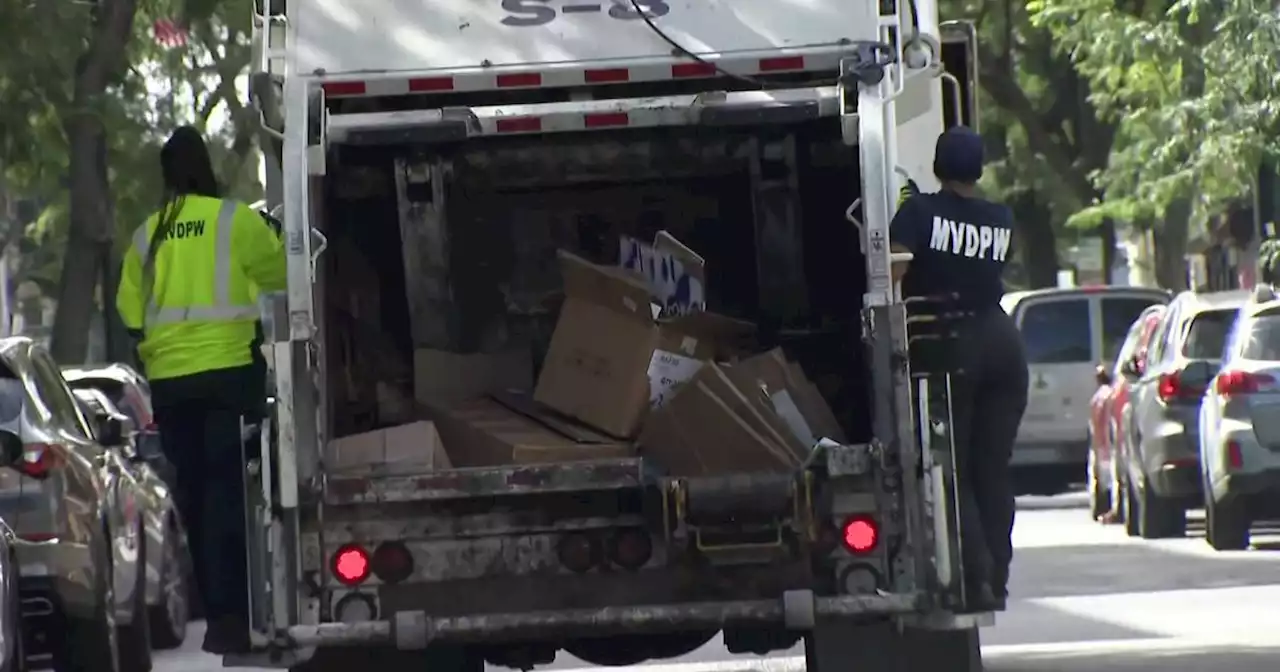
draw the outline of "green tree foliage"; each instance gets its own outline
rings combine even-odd
[[[59,314],[54,333],[54,353],[71,362],[83,357],[89,321],[97,305],[109,307],[113,286],[99,288],[105,269],[108,286],[130,232],[157,206],[160,195],[157,157],[160,144],[176,125],[226,119],[231,122],[206,128],[215,160],[233,196],[258,197],[251,130],[253,121],[233,83],[249,63],[250,0],[98,0],[94,2],[37,2],[0,0],[0,98],[7,102],[0,110],[0,191],[39,203],[43,211],[26,228],[22,274],[40,284],[47,295],[59,295]],[[154,33],[161,19],[185,29],[186,40],[164,42]]]
[[[1077,74],[1067,54],[1056,48],[1052,33],[1032,23],[1023,0],[945,0],[940,4],[944,19],[971,20],[979,31],[979,75],[981,90],[981,129],[988,145],[990,163],[985,184],[991,194],[1011,205],[1019,222],[1021,281],[1031,286],[1054,286],[1059,265],[1057,250],[1062,237],[1081,235],[1078,231],[1063,231],[1067,219],[1099,198],[1100,193],[1089,177],[1106,164],[1114,136],[1114,124],[1100,118],[1092,102],[1091,83]]]
[[[1277,108],[1280,103],[1280,73],[1276,58],[1280,48],[1280,3],[1264,0],[1034,0],[1027,5],[1035,24],[1051,31],[1061,52],[1069,55],[1077,71],[1090,81],[1095,105],[1117,128],[1117,142],[1106,165],[1092,177],[1106,199],[1076,216],[1085,223],[1112,216],[1136,222],[1168,219],[1171,207],[1188,211],[1188,204],[1212,213],[1250,190],[1262,158],[1277,153]]]

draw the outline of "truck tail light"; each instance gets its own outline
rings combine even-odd
[[[413,557],[407,547],[399,542],[386,542],[379,545],[375,550],[371,560],[371,571],[382,582],[390,584],[398,583],[408,578],[412,575],[414,567]]]
[[[880,536],[878,526],[875,520],[869,516],[856,516],[846,521],[842,529],[842,540],[846,548],[853,554],[868,554],[877,548]]]
[[[24,475],[36,479],[43,479],[48,477],[57,464],[60,447],[53,444],[30,443],[25,445],[22,461],[14,464],[13,468]]]
[[[362,547],[356,544],[348,544],[339,548],[332,558],[332,570],[335,577],[342,583],[349,586],[357,585],[365,581],[370,576],[370,560],[368,552]]]
[[[653,547],[650,535],[645,530],[632,528],[619,531],[612,539],[609,545],[609,557],[613,563],[627,570],[634,571],[644,566],[652,556]]]

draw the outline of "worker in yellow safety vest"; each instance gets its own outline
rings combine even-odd
[[[286,286],[286,266],[282,243],[263,217],[242,203],[221,198],[205,142],[193,127],[177,129],[160,152],[165,193],[161,209],[138,228],[125,255],[116,303],[123,322],[138,341],[137,352],[149,379],[163,450],[176,469],[176,497],[188,534],[197,580],[208,623],[203,649],[213,653],[231,653],[249,649],[244,484],[241,425],[258,421],[265,409],[266,369],[260,351],[262,336],[257,291],[278,291]]]

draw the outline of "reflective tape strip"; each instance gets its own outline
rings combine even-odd
[[[213,304],[208,306],[166,307],[162,309],[156,305],[154,291],[148,298],[145,326],[158,326],[193,321],[236,321],[257,319],[260,315],[257,305],[233,305],[230,298],[232,239],[237,202],[230,200],[222,200],[220,206],[216,224],[214,253]],[[133,244],[141,258],[145,259],[149,247],[150,237],[144,225],[134,236]]]

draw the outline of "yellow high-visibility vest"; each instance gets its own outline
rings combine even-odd
[[[159,213],[153,215],[135,231],[130,248],[126,250],[116,302],[125,327],[144,332],[138,350],[148,377],[154,380],[172,378],[247,365],[252,361],[250,346],[255,337],[255,324],[260,316],[257,300],[259,291],[279,291],[286,286],[286,259],[281,241],[258,214],[239,202],[187,194],[177,204],[180,210],[172,226],[158,233]],[[146,272],[148,253],[155,255],[151,273]]]

